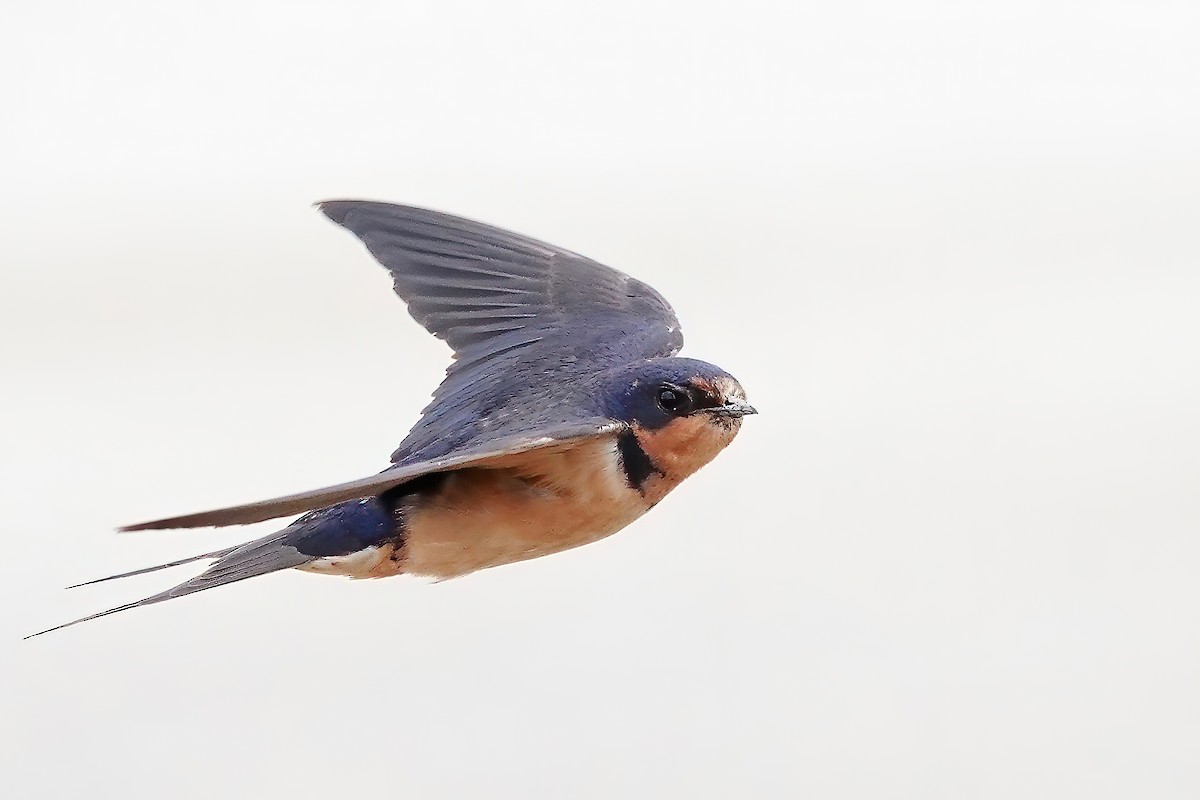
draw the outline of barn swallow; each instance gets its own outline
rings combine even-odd
[[[354,233],[392,277],[395,291],[421,325],[453,348],[453,362],[418,422],[391,456],[391,465],[376,475],[283,497],[125,526],[126,531],[237,525],[302,514],[281,531],[240,545],[88,582],[96,583],[208,559],[214,562],[201,574],[163,592],[35,634],[289,568],[356,578],[377,578],[405,574],[443,579],[555,553],[599,540],[629,525],[725,448],[737,434],[743,417],[755,413],[737,379],[710,363],[676,356],[684,342],[671,306],[650,286],[573,252],[477,222],[424,209],[368,201],[329,201],[317,205],[332,221]]]

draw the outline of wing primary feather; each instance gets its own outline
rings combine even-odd
[[[375,495],[415,477],[410,471],[394,469],[370,477],[309,491],[263,501],[124,526],[117,530],[124,532],[159,529],[205,527],[218,527],[247,524],[284,516],[288,516],[335,504],[342,501]]]
[[[247,524],[323,508],[343,501],[374,496],[421,476],[467,466],[485,465],[495,459],[572,440],[597,436],[621,427],[620,423],[602,417],[587,417],[552,426],[544,426],[533,432],[498,438],[473,447],[467,447],[442,456],[414,460],[399,464],[374,475],[343,483],[286,496],[245,504],[129,525],[117,529],[123,532],[175,528],[218,527]],[[529,342],[517,342],[513,347],[523,346]]]

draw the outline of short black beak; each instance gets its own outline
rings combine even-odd
[[[734,400],[713,408],[707,410],[711,413],[719,417],[738,418],[759,413],[754,407],[743,401],[738,401]]]

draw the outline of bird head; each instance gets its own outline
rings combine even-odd
[[[738,427],[742,417],[757,413],[756,409],[747,403],[744,389],[734,377],[717,366],[699,360],[683,358],[659,358],[646,360],[616,369],[605,376],[603,393],[608,414],[613,418],[647,430],[660,430],[684,419],[690,419],[724,430]]]

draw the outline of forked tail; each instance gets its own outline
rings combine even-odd
[[[306,514],[284,529],[266,537],[229,548],[77,584],[81,586],[147,573],[206,559],[216,559],[203,573],[155,595],[31,634],[27,639],[119,612],[164,601],[277,571],[300,566],[323,558],[343,556],[383,544],[399,536],[399,525],[394,509],[394,501],[385,501],[380,498],[368,498],[343,503]]]

